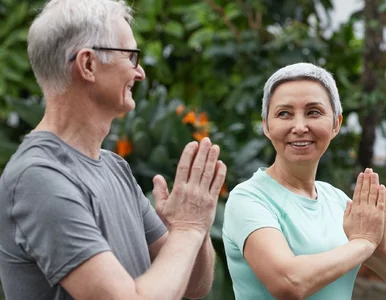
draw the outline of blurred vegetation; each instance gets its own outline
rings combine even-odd
[[[362,12],[357,12],[335,32],[331,33],[329,13],[333,6],[330,0],[311,1],[297,0],[278,1],[262,0],[202,0],[198,1],[178,0],[141,0],[133,3],[136,13],[133,28],[139,46],[143,54],[141,62],[147,74],[147,79],[136,85],[134,94],[137,104],[136,110],[118,118],[113,124],[111,130],[104,143],[104,147],[115,151],[126,158],[144,192],[151,198],[152,183],[151,178],[156,174],[161,174],[172,184],[179,155],[187,142],[207,136],[221,147],[221,158],[228,166],[228,176],[222,191],[212,235],[218,258],[214,287],[207,299],[234,299],[232,287],[227,269],[221,237],[223,211],[228,192],[237,184],[251,176],[258,167],[269,165],[274,159],[274,150],[262,134],[260,113],[263,86],[270,74],[280,67],[296,62],[305,61],[322,65],[334,74],[340,91],[345,120],[349,113],[357,113],[360,117],[366,109],[372,105],[371,95],[363,93],[360,82],[363,65],[363,40],[355,35],[355,26],[362,17]],[[26,51],[26,37],[29,24],[43,1],[22,1],[0,0],[0,134],[0,172],[24,136],[36,125],[44,110],[44,101],[36,84],[28,62]],[[341,132],[322,159],[318,173],[318,179],[327,181],[351,194],[351,186],[359,170],[358,162],[358,146],[362,135],[348,128]],[[378,89],[377,99],[383,99],[386,93]],[[380,13],[386,9],[383,4],[379,6]],[[386,182],[386,176],[381,173],[381,179]]]

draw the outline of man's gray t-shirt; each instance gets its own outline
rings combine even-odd
[[[72,299],[68,293],[58,284],[69,272],[94,255],[106,251],[112,251],[133,279],[144,273],[150,266],[148,245],[155,241],[166,232],[166,228],[159,218],[136,182],[126,161],[110,151],[101,150],[99,160],[93,160],[72,148],[50,132],[35,132],[28,134],[7,165],[0,179],[0,277],[7,300],[50,299]]]

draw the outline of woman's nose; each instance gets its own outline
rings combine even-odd
[[[307,121],[304,117],[300,116],[298,117],[296,117],[292,120],[294,120],[293,128],[292,129],[292,133],[298,134],[300,135],[305,133],[309,131]]]

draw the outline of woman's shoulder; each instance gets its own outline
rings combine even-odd
[[[229,208],[237,205],[238,209],[244,207],[249,209],[251,205],[253,206],[258,205],[276,211],[277,206],[281,206],[279,202],[288,196],[283,194],[283,188],[274,180],[266,173],[264,168],[259,168],[250,178],[240,183],[233,188],[230,193],[227,202],[227,208]]]
[[[316,181],[315,184],[318,194],[322,194],[327,200],[331,201],[335,201],[342,205],[345,209],[347,201],[351,199],[350,198],[344,191],[339,188],[338,188],[327,182],[321,181]]]

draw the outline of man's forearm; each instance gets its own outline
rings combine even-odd
[[[167,240],[157,256],[149,270],[144,274],[135,280],[138,294],[145,296],[146,299],[167,300],[179,300],[183,297],[188,285],[190,274],[191,274],[199,251],[203,243],[204,237],[197,231],[177,231],[170,231]]]
[[[215,253],[209,233],[205,238],[203,243],[198,253],[188,285],[185,295],[186,298],[195,299],[200,299],[206,296],[210,291],[212,286],[214,274]]]
[[[386,281],[386,256],[377,254],[374,254],[363,264],[367,267],[373,271],[378,275],[385,281]]]

